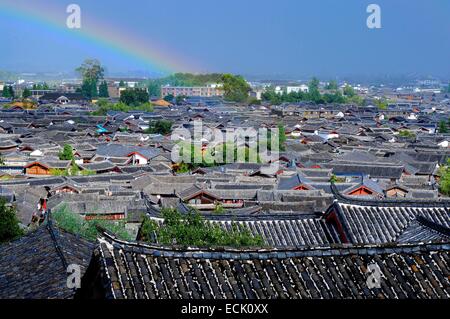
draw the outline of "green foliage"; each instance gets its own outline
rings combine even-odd
[[[135,240],[132,236],[125,228],[126,221],[91,220],[87,221],[81,216],[69,211],[68,207],[65,205],[53,213],[52,216],[58,226],[71,233],[76,234],[88,240],[93,241],[97,239],[100,235],[98,227],[105,230],[123,240]]]
[[[150,97],[160,97],[161,93],[161,85],[154,81],[151,81],[148,85],[148,92]]]
[[[166,135],[170,133],[172,128],[172,122],[168,120],[157,120],[155,121],[150,121],[149,123],[149,127],[146,131],[147,133],[152,134],[157,134]]]
[[[33,85],[32,89],[35,90],[49,90],[49,88],[48,84],[44,82],[44,83],[33,84]]]
[[[440,178],[439,183],[439,189],[441,193],[447,196],[450,196],[450,159],[447,160],[447,165],[441,167],[439,171]]]
[[[214,211],[212,211],[216,214],[222,214],[224,213],[224,209],[222,204],[218,202],[215,205]]]
[[[181,105],[183,102],[187,97],[183,95],[178,95],[175,100],[175,102],[177,105]]]
[[[441,120],[439,123],[439,129],[438,127],[439,133],[444,134],[448,133],[449,132],[447,124],[444,120]]]
[[[98,60],[94,59],[86,59],[81,66],[76,69],[77,72],[82,76],[83,80],[93,81],[96,85],[98,81],[98,80],[102,79],[105,71]]]
[[[63,150],[59,152],[59,159],[62,160],[72,160],[74,159],[73,150],[72,146],[68,144],[64,144],[63,149]]]
[[[338,86],[336,81],[335,80],[331,80],[330,83],[329,81],[325,88],[328,90],[338,90]]]
[[[81,92],[85,98],[90,99],[92,99],[98,97],[97,84],[97,82],[93,80],[88,79],[84,79],[81,88]]]
[[[414,138],[416,137],[415,133],[412,132],[408,130],[400,130],[399,135],[399,136],[407,138]]]
[[[164,97],[163,99],[167,102],[172,103],[174,98],[174,95],[173,94],[169,94],[165,96]]]
[[[343,92],[344,96],[351,97],[349,98],[356,96],[355,89],[354,91],[353,87],[347,84],[343,89]]]
[[[349,103],[359,105],[364,105],[364,99],[356,94],[352,96],[343,96],[341,92],[336,89],[333,93],[328,92],[323,94],[320,93],[319,88],[319,81],[317,78],[313,78],[309,84],[309,92],[295,92],[279,94],[276,93],[273,87],[268,88],[262,95],[263,101],[271,101],[269,102],[275,105],[278,105],[285,102],[292,103],[296,103],[304,101],[308,101],[316,104],[335,103],[340,104]],[[332,88],[336,85],[331,81],[327,86],[326,88],[330,88],[330,83]]]
[[[8,86],[4,86],[2,92],[2,97],[7,98],[11,97],[10,96],[9,86],[8,88]]]
[[[123,112],[136,111],[153,112],[153,105],[149,102],[145,103],[135,106],[131,106],[124,104],[126,103],[119,102],[115,104],[109,102],[105,99],[101,99],[97,102],[98,108],[96,111],[92,112],[92,115],[102,116],[106,115],[108,111],[114,111]]]
[[[309,91],[310,93],[315,91],[319,91],[319,87],[320,81],[315,77],[313,77],[310,81],[308,85]]]
[[[384,99],[379,99],[381,100],[376,100],[375,103],[378,108],[378,109],[385,110],[388,108],[388,102]]]
[[[252,105],[261,105],[261,100],[256,99],[258,98],[253,97],[249,97],[247,100],[247,104],[251,106]]]
[[[15,94],[14,90],[12,86],[4,86],[2,93],[2,97],[9,98],[14,98]]]
[[[122,88],[126,86],[125,82],[122,80],[120,80],[119,84],[119,88],[120,87]]]
[[[281,123],[278,124],[279,143],[280,151],[285,151],[285,147],[286,137],[285,128],[283,124]]]
[[[23,235],[23,231],[19,225],[19,221],[16,215],[15,208],[7,206],[7,204],[4,198],[0,198],[0,242],[4,242],[12,240],[17,238]]]
[[[101,65],[99,61],[95,59],[88,59],[83,62],[83,64],[75,70],[81,75],[83,80],[82,84],[81,91],[84,97],[91,99],[98,97],[97,85],[99,80],[103,78],[104,73],[104,69]]]
[[[95,175],[96,173],[95,171],[87,169],[83,169],[85,170],[80,171],[80,175],[84,176],[88,176]]]
[[[106,81],[102,81],[100,84],[99,89],[99,97],[102,98],[107,98],[109,97],[108,86]]]
[[[161,226],[147,217],[143,222],[141,232],[142,240],[149,242],[157,242],[161,244],[168,245],[176,244],[186,246],[211,247],[217,246],[240,247],[263,246],[265,241],[259,236],[254,236],[246,227],[233,223],[231,231],[224,230],[217,225],[205,221],[198,211],[191,209],[186,215],[182,215],[177,211],[173,209],[162,209],[161,213],[164,219],[164,223]]]
[[[149,95],[146,89],[138,88],[128,88],[121,92],[120,101],[121,102],[129,106],[133,106],[134,107],[147,103],[149,103]]]
[[[222,84],[223,82],[224,98],[227,100],[237,102],[245,102],[248,98],[248,94],[251,89],[249,85],[242,76],[237,76],[230,74],[224,74],[221,79]]]
[[[26,88],[25,88],[22,93],[22,97],[25,98],[23,99],[31,97],[32,94],[30,89]]]

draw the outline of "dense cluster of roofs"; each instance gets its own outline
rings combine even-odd
[[[449,274],[450,202],[439,190],[440,168],[448,162],[450,135],[438,133],[438,122],[448,120],[450,101],[443,96],[434,96],[432,101],[392,105],[386,109],[345,105],[283,105],[239,106],[217,100],[188,100],[183,106],[155,107],[155,112],[110,112],[105,116],[91,116],[93,106],[67,101],[62,106],[56,93],[53,100],[33,110],[18,108],[0,110],[0,150],[2,158],[0,196],[15,207],[22,226],[32,230],[22,238],[0,246],[0,298],[339,298],[450,298]],[[270,163],[231,163],[214,166],[192,168],[189,172],[177,173],[170,153],[176,142],[168,136],[146,133],[150,121],[171,120],[173,129],[178,127],[192,130],[194,120],[202,120],[204,126],[218,129],[284,126],[287,139],[278,159],[279,170],[269,173],[264,168]],[[48,213],[64,208],[87,219],[126,220],[127,227],[136,239],[144,216],[162,224],[161,209],[174,208],[184,214],[194,207],[210,222],[230,231],[246,230],[264,239],[264,247],[235,248],[163,246],[156,241],[152,244],[121,240],[106,232],[93,243],[62,229],[52,221]],[[82,289],[74,290],[66,286],[68,264],[79,264],[83,270]],[[66,143],[73,148],[73,160],[60,160],[59,155]],[[379,280],[369,284],[372,266],[380,270]],[[32,227],[36,214],[46,217],[39,227]],[[77,174],[55,174],[75,166]]]

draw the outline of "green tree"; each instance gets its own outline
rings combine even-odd
[[[28,98],[31,97],[32,94],[30,89],[26,88],[25,88],[22,93],[22,97],[24,98]]]
[[[178,95],[175,100],[177,105],[181,105],[182,103],[187,97],[183,95]]]
[[[399,136],[407,138],[414,138],[416,137],[415,133],[414,133],[410,131],[405,129],[406,130],[400,130],[399,135]]]
[[[99,61],[95,59],[86,59],[81,66],[76,69],[77,72],[82,76],[83,80],[89,80],[94,82],[97,84],[98,81],[103,78],[104,74],[104,69],[101,65]]]
[[[10,94],[9,86],[4,86],[3,90],[2,91],[2,97],[6,98],[10,98],[11,97]]]
[[[99,97],[102,98],[107,98],[109,97],[108,86],[106,81],[102,81],[99,86]]]
[[[237,76],[230,74],[224,74],[221,79],[222,83],[223,83],[224,97],[227,100],[237,102],[245,102],[251,89],[249,85],[242,76]]]
[[[441,167],[439,171],[440,175],[439,184],[439,189],[441,193],[447,196],[450,196],[450,159],[447,160],[447,165]]]
[[[240,227],[236,224],[232,223],[232,230],[228,231],[215,224],[206,221],[198,211],[192,209],[186,214],[182,215],[177,210],[165,208],[160,211],[165,222],[159,226],[155,221],[148,218],[144,219],[140,232],[142,240],[149,242],[156,242],[166,245],[172,245],[174,244],[186,246],[211,247],[211,246],[234,247],[250,247],[255,246],[260,247],[264,245],[264,241],[261,236],[254,236],[246,226]]]
[[[163,99],[167,102],[172,103],[174,99],[175,98],[173,94],[169,94],[165,96],[164,97]]]
[[[156,82],[157,81],[151,81],[148,86],[148,90],[149,96],[154,97],[160,97],[161,95],[161,85]]]
[[[327,90],[337,90],[338,88],[337,82],[335,80],[331,80],[330,83],[329,81],[326,87]]]
[[[381,100],[376,100],[375,103],[378,108],[378,109],[385,110],[388,108],[388,104],[386,100],[384,99],[379,99]]]
[[[170,133],[172,128],[172,122],[167,120],[157,120],[155,121],[150,121],[149,124],[149,128],[147,129],[147,133],[153,134],[157,134],[166,135]]]
[[[4,198],[0,198],[0,242],[4,242],[12,240],[17,238],[24,234],[19,224],[19,221],[16,215],[14,207],[7,206],[6,200]]]
[[[99,61],[94,59],[88,59],[83,62],[83,64],[75,70],[81,75],[83,80],[81,89],[82,93],[86,98],[90,99],[98,97],[97,85],[99,80],[103,78],[104,74],[104,69],[101,65]]]
[[[74,159],[73,150],[72,146],[68,144],[64,144],[63,149],[58,155],[60,160],[72,160]]]
[[[347,84],[343,89],[343,94],[346,96],[350,97],[350,98],[356,95],[355,91],[354,91],[353,87]]]
[[[284,125],[281,123],[278,124],[279,143],[280,151],[285,151],[286,134]]]
[[[310,81],[308,85],[308,87],[310,92],[313,91],[317,90],[317,91],[319,90],[319,86],[320,82],[318,78],[314,77],[310,80]]]
[[[122,79],[119,83],[119,87],[123,88],[124,87],[126,86],[124,81]]]
[[[442,119],[439,123],[439,133],[443,134],[448,133],[448,128],[447,123],[443,120]]]
[[[10,97],[14,98],[15,96],[15,92],[13,86],[9,86],[9,91]]]
[[[149,96],[147,90],[143,88],[127,88],[121,92],[120,101],[121,102],[129,106],[137,106],[149,102]]]

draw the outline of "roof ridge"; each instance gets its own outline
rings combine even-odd
[[[215,258],[219,259],[228,258],[237,259],[260,258],[282,258],[303,256],[307,257],[320,256],[347,255],[370,255],[400,253],[409,253],[425,251],[446,251],[450,250],[450,244],[433,242],[407,243],[367,244],[335,244],[319,246],[298,246],[279,248],[266,248],[262,247],[246,248],[220,247],[213,248],[209,247],[202,248],[197,247],[168,246],[153,244],[148,244],[141,242],[132,242],[121,240],[106,232],[102,232],[104,237],[98,239],[99,243],[107,241],[112,245],[121,249],[133,251],[143,254],[149,254],[157,256],[191,257],[196,258]]]

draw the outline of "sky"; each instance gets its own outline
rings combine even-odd
[[[139,73],[162,74],[183,71],[202,73],[209,72],[226,72],[256,76],[306,78],[313,75],[332,77],[351,75],[393,75],[414,74],[450,78],[450,1],[444,0],[230,0],[222,1],[200,0],[130,0],[126,1],[58,0],[0,0],[0,70],[19,72],[71,72],[86,58],[98,58],[106,67],[109,74],[135,74]],[[367,16],[366,8],[373,2],[381,7],[381,29],[369,29],[366,24]],[[66,24],[68,4],[78,4],[81,9],[81,29],[69,29]]]

